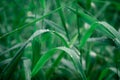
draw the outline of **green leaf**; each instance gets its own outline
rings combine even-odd
[[[13,73],[14,69],[14,67],[15,69],[22,56],[25,48],[28,43],[33,39],[39,35],[45,33],[49,31],[50,30],[39,30],[37,31],[27,40],[15,54],[15,55],[11,61],[3,70],[1,75],[2,77],[0,78],[4,78],[8,79],[8,78],[11,74],[12,71]]]
[[[66,22],[62,8],[59,10],[59,14],[64,28],[66,33],[66,35],[68,39],[69,40],[70,40],[69,35],[67,28]],[[57,7],[61,7],[61,0],[56,0]]]
[[[96,22],[94,23],[93,23],[85,34],[81,40],[79,47],[80,47],[80,48],[84,46],[87,40],[91,35],[94,31],[95,29],[100,32],[104,35],[105,35],[109,38],[113,39],[113,40],[119,48],[120,46],[120,33],[117,32],[112,26],[105,22]]]
[[[40,3],[43,9],[45,9],[45,0],[40,0]]]
[[[31,74],[30,76],[31,72],[31,63],[30,59],[25,60],[23,61],[25,74],[25,80],[31,80]]]
[[[53,31],[54,34],[59,37],[64,44],[64,46],[69,47],[67,38],[62,34],[57,32]]]
[[[15,55],[8,65],[3,69],[2,74],[0,74],[0,79],[6,79],[6,80],[12,75],[11,72],[15,72],[14,71],[18,63],[19,62],[22,55],[24,51],[24,49],[26,45],[25,43],[16,53]]]
[[[91,8],[91,4],[92,0],[87,0],[86,5],[88,10],[89,9]]]
[[[64,52],[61,52],[58,56],[55,61],[52,65],[47,71],[46,74],[48,80],[52,74],[55,70],[55,69],[58,65],[63,57],[65,56]]]
[[[66,54],[67,52],[67,56],[68,54],[72,59],[72,61],[76,69],[77,72],[78,70],[78,72],[81,76],[83,80],[86,80],[86,77],[80,62],[79,57],[74,50],[64,47],[56,47],[58,48],[54,48],[45,53],[39,60],[33,69],[31,75],[32,77],[36,75],[38,72],[50,58],[54,55],[57,50],[64,51]]]
[[[78,35],[75,35],[71,41],[70,40],[69,46],[72,47],[73,47],[73,46],[76,41],[78,37]]]
[[[5,34],[1,36],[0,35],[0,39],[1,39],[16,32],[21,30],[27,27],[29,27],[33,24],[41,20],[42,20],[52,14],[60,10],[62,8],[60,7],[46,14],[39,18],[38,18],[27,24],[25,24],[14,30]]]
[[[85,34],[82,38],[80,42],[80,43],[79,47],[82,48],[85,44],[89,37],[91,36],[95,29],[97,25],[97,23],[93,23]]]
[[[99,30],[102,32],[100,33],[102,33],[108,37],[112,39],[113,39],[113,40],[118,47],[120,47],[120,33],[113,28],[115,27],[113,27],[107,23],[105,22],[98,22],[99,26],[100,25],[98,29]],[[102,30],[103,31],[101,31],[101,30]]]
[[[103,70],[100,75],[99,78],[99,80],[103,80],[104,78],[108,73],[109,69],[107,68],[103,69]]]
[[[63,27],[52,21],[45,19],[45,21],[44,19],[45,23],[49,25],[52,29],[53,30],[55,30],[57,32],[61,32],[59,33],[65,34]]]
[[[116,74],[118,75],[119,78],[120,76],[120,72],[119,68],[114,67],[110,67],[109,70],[110,70]]]
[[[39,40],[39,38],[34,38],[32,41],[32,67],[34,67],[34,66],[40,57],[41,47]]]
[[[95,17],[90,16],[82,11],[82,10],[77,11],[73,8],[69,7],[66,7],[69,9],[74,13],[78,15],[79,15],[80,18],[84,21],[91,25],[92,24],[98,21],[96,20],[98,19],[93,18]]]
[[[12,47],[2,52],[0,52],[0,56],[5,55],[5,54],[10,52],[11,51],[12,51],[17,48],[21,47],[23,44],[24,43],[18,43],[20,44],[15,45]]]

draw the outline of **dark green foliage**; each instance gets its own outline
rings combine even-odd
[[[119,22],[120,22],[120,0],[0,0],[0,80],[119,80],[120,78],[120,26]]]

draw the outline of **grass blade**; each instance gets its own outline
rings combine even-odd
[[[56,23],[46,19],[44,20],[46,24],[47,24],[51,27],[57,32],[59,32],[63,34],[65,34],[65,32],[62,32],[65,30],[61,27],[63,26],[60,26]]]
[[[78,12],[71,8],[69,8],[71,11],[77,14],[79,14],[80,17],[89,24],[91,25],[90,29],[89,30],[86,34],[85,36],[81,41],[81,43],[79,47],[82,47],[85,43],[88,38],[89,38],[96,26],[97,26],[99,27],[95,29],[97,30],[105,35],[110,38],[114,40],[112,41],[116,41],[115,42],[118,47],[120,47],[120,35],[112,26],[105,22],[100,22],[96,20],[98,19],[93,18],[90,16],[86,14],[82,11],[80,11]],[[89,33],[90,31],[90,35]]]
[[[80,43],[79,47],[82,48],[85,44],[88,38],[91,36],[97,25],[96,23],[95,23],[90,26],[90,30],[89,28],[88,30],[82,38],[80,42]]]
[[[41,5],[44,10],[45,8],[45,0],[40,0]]]
[[[27,80],[31,80],[31,75],[30,77],[31,69],[31,62],[28,58],[28,60],[24,60],[23,62],[25,71],[25,79]]]
[[[16,54],[8,65],[3,69],[2,74],[0,74],[1,78],[0,76],[0,79],[6,79],[6,80],[12,75],[11,72],[12,72],[16,69],[13,68],[17,68],[16,67],[24,51],[24,49],[26,45],[25,43],[16,53]]]
[[[17,48],[21,47],[24,43],[20,43],[20,44],[15,45],[12,47],[2,52],[0,52],[0,56],[4,55],[4,54],[9,52]]]
[[[59,11],[59,14],[64,28],[66,33],[66,35],[68,39],[69,40],[70,40],[69,35],[67,28],[67,26],[65,22],[66,22],[65,19],[62,9],[62,7]],[[56,0],[57,6],[57,7],[61,7],[61,2],[60,4],[61,0]]]
[[[64,52],[61,52],[58,57],[57,57],[55,61],[49,69],[48,69],[46,73],[46,74],[48,80],[51,76],[51,75],[55,70],[55,69],[59,64],[61,60],[64,56],[65,55]]]
[[[68,41],[65,36],[57,32],[53,32],[55,35],[59,37],[64,44],[64,46],[69,47],[68,42]]]
[[[75,64],[76,69],[80,74],[83,80],[86,80],[86,77],[81,65],[80,60],[79,62],[79,57],[77,56],[75,51],[65,47],[59,47],[52,49],[47,52],[41,57],[32,71],[31,75],[32,77],[38,73],[38,72],[50,58],[54,55],[57,50],[63,51],[69,55],[72,59],[73,61],[74,66]]]
[[[101,73],[99,79],[99,80],[103,80],[107,73],[108,73],[109,69],[107,68],[105,68]]]
[[[36,39],[33,39],[32,44],[32,69],[36,63],[39,59],[40,58],[41,46],[38,38],[34,38]]]
[[[48,77],[49,80],[51,74],[53,73],[56,67],[57,67],[61,60],[64,56],[65,55],[64,52],[61,52],[59,56],[57,57],[55,61],[52,65],[50,69],[46,72],[46,76]],[[68,46],[67,44],[66,47],[72,47],[75,42],[77,39],[78,35],[76,35],[71,41]],[[59,35],[59,34],[58,33],[58,35]],[[62,40],[62,39],[61,38],[61,40]]]
[[[31,23],[25,24],[22,26],[12,31],[5,34],[1,36],[0,35],[0,39],[1,39],[8,36],[9,35],[10,35],[14,33],[23,29],[27,27],[29,27],[33,24],[41,20],[54,13],[60,10],[62,8],[60,7],[50,12],[45,15],[44,15],[41,17],[32,21]]]
[[[87,40],[91,35],[95,29],[102,33],[102,34],[107,36],[109,38],[113,39],[113,40],[118,47],[120,47],[120,35],[112,26],[105,22],[97,22],[93,24],[90,26],[90,30],[89,28],[88,30],[84,36],[81,40],[81,42],[79,46],[80,48],[83,47]]]
[[[91,25],[92,24],[95,22],[97,22],[97,19],[94,18],[88,15],[81,10],[77,11],[75,9],[68,7],[66,7],[76,14],[79,15],[80,18],[84,21]]]
[[[100,33],[102,33],[113,40],[118,48],[119,46],[120,48],[120,33],[113,28],[112,26],[105,22],[98,22],[99,26],[98,30],[99,29],[103,31]]]
[[[78,35],[75,35],[71,41],[70,40],[69,46],[72,47],[73,47],[73,46],[76,41],[78,37]]]
[[[12,60],[11,61],[3,70],[1,76],[1,80],[3,78],[4,80],[4,78],[8,79],[9,78],[12,71],[14,71],[15,66],[17,65],[21,58],[21,57],[23,54],[24,49],[26,46],[32,39],[41,34],[48,32],[50,30],[39,30],[35,32],[23,45],[16,53]]]

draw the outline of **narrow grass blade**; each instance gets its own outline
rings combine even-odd
[[[88,29],[88,30],[85,34],[83,38],[82,38],[79,46],[80,48],[83,47],[87,40],[91,35],[95,29],[102,33],[102,34],[107,36],[109,38],[113,39],[113,40],[119,48],[120,46],[120,35],[112,26],[105,22],[95,22],[97,23],[93,23],[90,27],[90,29]],[[96,27],[97,27],[97,28],[96,29]]]
[[[54,34],[59,37],[64,44],[64,46],[69,47],[67,38],[63,35],[60,33],[53,31]]]
[[[1,36],[0,35],[0,39],[1,39],[8,36],[9,35],[13,34],[14,33],[23,29],[27,27],[29,27],[33,24],[41,20],[42,20],[48,16],[60,10],[62,8],[60,7],[50,12],[45,15],[44,15],[41,17],[32,21],[31,23],[25,24],[22,26],[21,26],[18,28],[12,31],[5,34]]]
[[[35,38],[34,40],[33,38],[32,45],[32,67],[34,67],[34,66],[39,59],[40,58],[41,46],[39,40],[39,38]]]
[[[50,50],[47,52],[41,57],[32,71],[31,76],[35,76],[38,72],[50,58],[54,55],[57,50],[63,51],[69,55],[72,59],[74,66],[75,64],[76,69],[80,74],[83,80],[86,80],[86,77],[80,62],[79,59],[79,57],[77,56],[75,51],[71,49],[64,47],[59,47],[55,48],[51,50]]]
[[[70,79],[72,77],[76,78],[72,80],[81,79],[81,77],[76,71],[74,64],[72,64],[72,62],[68,60],[64,59],[62,59],[62,63],[64,66],[65,67],[60,66],[60,68],[57,68],[61,70],[62,68],[63,74],[65,71],[65,74],[67,70],[69,77],[71,75]],[[66,67],[67,67],[67,68],[66,69]],[[63,72],[63,70],[64,70],[64,71]]]
[[[40,3],[43,9],[45,9],[45,1],[47,0],[40,0]]]
[[[78,35],[78,39],[80,42],[80,36],[81,38],[80,31],[80,19],[78,14],[77,14],[76,14],[77,26]],[[78,8],[80,7],[76,6],[76,12],[78,13]],[[76,0],[76,4],[78,4],[79,0]]]
[[[106,68],[101,72],[99,79],[98,77],[98,80],[103,80],[104,78],[107,74],[109,70],[110,69]]]
[[[61,27],[63,26],[60,26],[56,23],[52,21],[46,19],[44,20],[46,24],[48,24],[51,28],[57,32],[59,32],[63,34],[65,34],[64,30],[65,29]]]
[[[34,38],[41,34],[48,32],[50,30],[39,30],[35,32],[23,45],[16,53],[12,60],[11,61],[3,70],[1,75],[3,76],[0,78],[4,78],[8,79],[9,75],[10,77],[11,72],[15,71],[14,70],[14,69],[20,60],[22,55],[23,55],[24,49],[29,42]]]
[[[50,32],[59,37],[66,47],[69,47],[68,43],[66,42],[68,42],[65,36],[57,32],[53,31],[46,30],[47,32]],[[53,64],[55,68],[55,65],[57,65],[59,61],[60,61],[63,56],[62,54],[61,56],[58,56],[60,57],[56,60],[55,64]],[[38,33],[42,30],[37,30],[39,31],[35,33],[38,35],[40,35]],[[31,37],[29,40],[29,41],[33,39],[35,37]],[[45,30],[44,30],[44,31],[45,31]]]
[[[70,7],[66,7],[69,9],[74,13],[79,15],[80,18],[84,21],[91,25],[92,24],[96,22],[97,22],[97,18],[96,20],[95,18],[88,15],[81,10],[77,11],[74,9]]]
[[[41,54],[41,46],[40,41],[38,37],[37,37],[33,39],[32,42],[32,70],[33,68],[34,67],[41,56],[40,52]],[[38,79],[38,77],[42,79],[43,80],[44,80],[44,72],[43,74],[42,69],[37,76],[36,74],[36,76],[32,79]]]
[[[70,47],[73,47],[74,43],[77,41],[78,35],[75,35],[73,38],[73,40],[72,38],[69,44]]]
[[[98,12],[95,16],[97,18],[105,11],[110,4],[110,2],[106,2],[106,3]]]
[[[64,56],[65,55],[64,52],[61,52],[59,56],[57,57],[55,61],[52,65],[50,69],[46,72],[46,75],[49,79],[50,76],[54,71],[56,67],[57,67],[61,60]],[[70,46],[71,48],[77,39],[78,35],[76,35],[71,41],[69,44],[69,48]],[[68,45],[65,46],[68,47]]]
[[[80,42],[80,43],[79,47],[82,48],[85,44],[88,38],[91,36],[97,25],[96,23],[95,23],[90,26],[90,30],[89,28],[88,30],[82,38]]]
[[[31,61],[28,59],[23,61],[25,74],[25,80],[31,80],[31,75],[30,77],[31,71]]]
[[[54,71],[55,71],[56,68],[59,64],[61,60],[64,56],[65,55],[64,52],[61,52],[58,56],[55,61],[49,69],[48,69],[46,73],[47,79],[49,79]]]
[[[76,75],[74,71],[69,69],[70,68],[61,67],[57,68],[64,73],[60,74],[60,75],[64,75],[69,78],[67,79],[70,80],[76,80],[80,79],[77,75],[77,73]],[[68,67],[69,67],[69,66],[68,65]]]
[[[2,72],[2,74],[1,74],[3,77],[6,76],[6,80],[9,76],[11,71],[13,71],[14,68],[20,60],[23,53],[24,49],[28,43],[34,39],[36,37],[44,33],[49,32],[51,31],[48,30],[39,30],[35,32],[23,45],[16,53],[16,54],[13,58],[11,62],[6,66]],[[60,37],[62,39],[66,46],[67,46],[67,42],[66,44],[67,40],[66,42],[65,40],[60,34],[56,32],[57,33],[53,32]]]
[[[20,43],[16,45],[15,45],[12,47],[2,52],[0,52],[0,56],[1,56],[17,48],[21,47],[24,43]]]
[[[38,30],[25,42],[28,43],[34,39],[36,37],[44,33],[49,32],[49,30],[48,29],[44,29],[42,30]]]
[[[53,49],[49,51],[42,56],[39,60],[35,66],[32,71],[31,76],[34,77],[43,66],[54,54],[55,50]]]
[[[70,40],[69,35],[67,28],[66,21],[63,13],[62,8],[59,10],[59,14],[64,28],[66,33],[66,35],[68,39],[69,40]],[[61,2],[60,4],[61,0],[56,0],[57,7],[61,7]]]
[[[68,43],[66,42],[68,42],[65,36],[60,33],[53,31],[51,31],[47,29],[41,29],[43,30],[38,30],[25,42],[28,43],[34,39],[36,37],[44,33],[45,33],[49,32],[54,34],[59,37],[64,44],[65,46],[69,47]]]
[[[89,38],[96,26],[100,26],[95,30],[97,30],[105,35],[108,35],[106,36],[114,40],[118,47],[120,43],[120,35],[112,26],[105,22],[97,22],[97,19],[93,18],[90,16],[86,14],[82,11],[80,11],[78,12],[71,8],[69,8],[71,11],[77,14],[79,14],[80,17],[89,24],[91,25],[91,26],[88,32],[86,33],[84,38],[82,38],[81,42],[79,47],[82,47],[85,43],[88,38],[88,36]],[[90,31],[90,35],[89,33]]]
[[[60,61],[63,63],[60,63],[64,65],[64,67],[68,67],[68,69],[75,71],[76,70],[74,65],[71,61],[64,58]]]
[[[24,51],[24,49],[26,45],[25,43],[16,53],[16,54],[8,65],[3,69],[2,74],[0,74],[1,78],[0,76],[0,79],[6,79],[6,80],[12,75],[11,72],[14,72],[15,69],[13,68],[17,68],[16,67]]]
[[[12,59],[10,58],[7,59],[0,62],[0,67],[9,63]]]
[[[114,67],[110,67],[109,70],[110,70],[116,74],[117,74],[120,79],[120,70]]]
[[[91,25],[95,23],[101,24],[103,27],[98,26],[100,27],[98,28],[97,29],[97,30],[103,33],[106,33],[104,34],[111,38],[113,39],[114,37],[116,42],[117,41],[117,44],[118,43],[120,42],[118,40],[119,39],[120,41],[120,37],[119,34],[112,26],[105,22],[100,22],[96,19],[95,18],[88,15],[82,11],[81,10],[78,12],[75,10],[71,8],[67,8],[69,9],[73,12],[77,14],[86,22]],[[117,40],[116,39],[117,37],[118,39]]]
[[[61,52],[58,57],[57,57],[55,61],[50,68],[46,73],[47,78],[49,79],[51,75],[54,71],[56,67],[57,67],[61,60],[64,56],[65,55],[64,52]],[[59,37],[66,47],[69,47],[68,42],[65,36],[60,33],[56,32],[53,32],[55,35]]]
[[[112,26],[105,22],[99,22],[97,23],[101,25],[101,28],[100,25],[98,29],[102,29],[103,30],[102,33],[106,35],[110,38],[113,39],[113,40],[118,47],[120,47],[120,33],[113,28]]]

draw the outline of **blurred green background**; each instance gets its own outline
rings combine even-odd
[[[119,38],[120,30],[120,0],[0,0],[0,79],[3,80],[119,80],[120,78],[120,36]],[[112,29],[106,25],[105,29],[99,29],[97,25],[93,31],[90,27],[95,23],[101,21],[103,21],[111,25]],[[74,51],[79,58],[79,63],[73,62],[69,55],[74,59],[72,50]],[[36,32],[37,30],[41,30],[40,36],[34,37],[29,41],[30,37],[32,37],[32,34]],[[43,66],[40,64],[38,64],[43,58],[43,62],[46,61]],[[46,53],[50,54],[54,53],[54,55],[46,55],[48,57],[43,57]],[[76,69],[76,65],[81,65],[80,69]],[[32,76],[34,69],[37,71],[34,76]],[[62,49],[54,50],[54,49],[62,46]],[[84,46],[80,47],[82,43],[83,41]],[[62,51],[63,47],[66,47],[65,50]],[[35,68],[37,66],[41,66],[41,68]],[[46,32],[47,29],[51,32]],[[84,72],[82,74],[81,68]],[[41,33],[43,29],[43,34]],[[53,52],[49,51],[53,50]],[[66,52],[67,54],[63,54]],[[88,31],[91,30],[91,32]],[[114,36],[115,33],[115,38]]]

